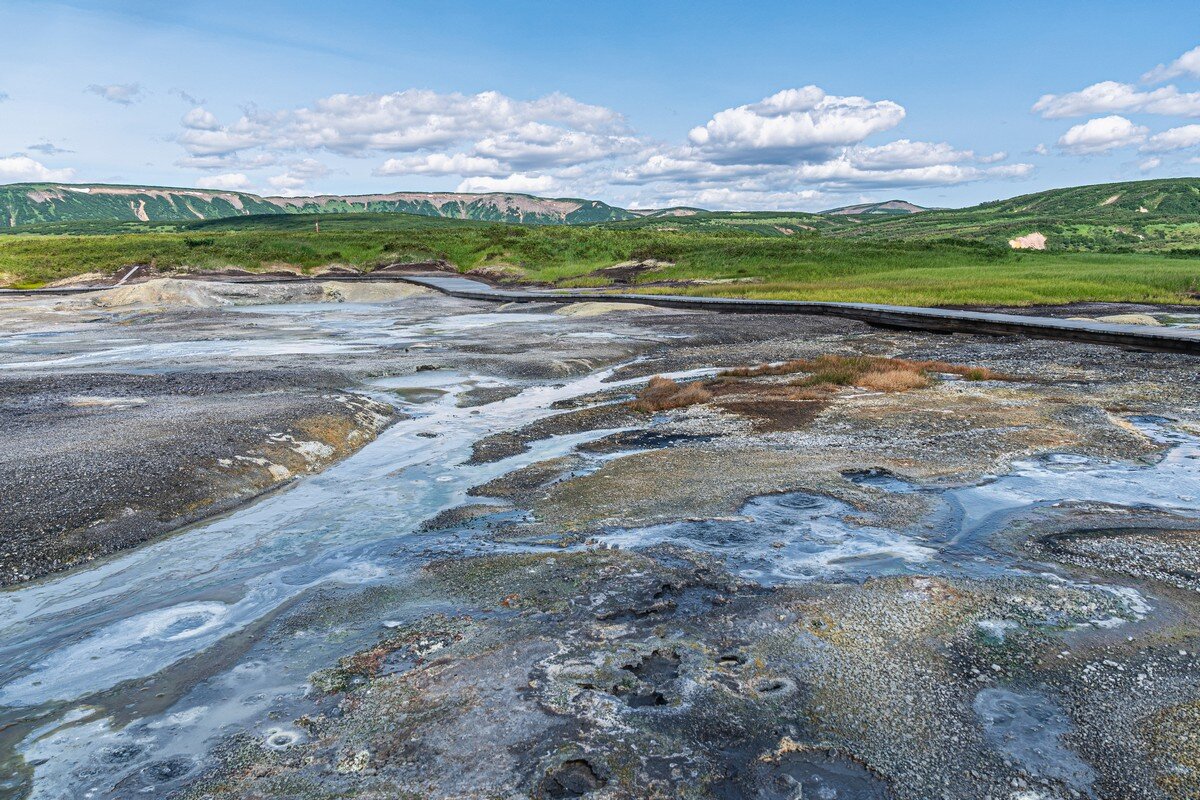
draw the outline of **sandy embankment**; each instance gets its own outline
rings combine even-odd
[[[390,302],[428,293],[428,289],[411,284],[396,282],[348,282],[328,281],[309,283],[255,284],[249,283],[215,282],[162,278],[141,283],[118,287],[64,300],[58,306],[65,308],[177,307],[210,308],[239,305],[303,302]]]

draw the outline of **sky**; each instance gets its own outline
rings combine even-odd
[[[957,207],[1061,186],[1200,174],[1200,3],[1192,2],[869,2],[550,2],[254,2],[33,2],[5,0],[0,5],[0,183],[31,181],[119,183],[243,190],[269,195],[362,194],[402,191],[516,191],[555,197],[584,197],[636,208],[687,205],[713,209],[817,210],[852,203],[899,198],[929,206]]]

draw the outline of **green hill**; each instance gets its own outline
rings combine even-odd
[[[650,214],[637,219],[615,222],[607,226],[614,228],[633,228],[672,232],[716,232],[723,231],[754,234],[773,237],[810,234],[833,229],[842,224],[835,219],[808,212],[774,211],[767,212],[690,210],[688,214]]]
[[[826,232],[830,235],[853,238],[878,238],[896,240],[967,239],[1000,245],[1035,232],[1046,236],[1045,249],[1102,252],[1190,251],[1200,247],[1200,178],[1178,178],[1105,184],[1050,190],[960,209],[927,210],[919,214],[873,217],[840,217],[841,225]]]
[[[514,193],[463,194],[410,192],[357,195],[324,195],[309,197],[265,197],[243,192],[221,190],[91,184],[26,184],[0,185],[0,228],[13,228],[42,223],[105,221],[175,222],[189,220],[206,220],[256,215],[313,214],[374,212],[405,213],[436,217],[527,224],[584,224],[636,218],[636,214],[598,201],[572,198],[543,198]]]
[[[344,226],[381,229],[410,226],[412,221],[386,219],[386,215],[415,215],[419,218],[531,225],[591,225],[679,234],[692,233],[794,237],[821,236],[899,241],[964,240],[1007,248],[1010,241],[1036,233],[1045,237],[1045,250],[1118,252],[1165,252],[1182,256],[1200,249],[1200,178],[1180,178],[1083,186],[1045,191],[960,209],[926,209],[901,200],[847,206],[816,213],[790,211],[716,212],[684,207],[630,211],[593,200],[536,197],[524,194],[403,193],[298,197],[266,197],[235,191],[135,186],[49,184],[0,185],[0,232],[54,234],[142,233],[177,230],[188,224],[217,225],[219,229],[270,229],[270,218],[294,220],[276,230],[302,230],[329,215],[361,216],[360,223],[340,222]]]
[[[1200,218],[1200,178],[1172,178],[1141,181],[1101,184],[1050,190],[982,204],[962,211],[984,210],[995,213],[1034,213],[1048,215],[1094,216],[1098,218],[1121,216],[1131,213],[1174,216],[1183,215]]]

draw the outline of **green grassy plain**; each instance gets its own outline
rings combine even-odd
[[[0,284],[34,286],[86,272],[113,272],[132,263],[153,263],[160,269],[208,270],[232,267],[263,271],[286,264],[306,270],[337,264],[364,270],[391,263],[442,259],[464,272],[483,267],[501,270],[514,280],[570,287],[611,285],[611,279],[596,271],[623,261],[650,259],[672,263],[638,275],[637,283],[672,285],[635,287],[642,291],[745,297],[877,302],[922,305],[1025,305],[1093,301],[1179,303],[1200,302],[1200,259],[1189,253],[1121,252],[1017,252],[994,242],[965,239],[846,237],[799,229],[786,236],[773,231],[779,217],[754,216],[751,225],[686,224],[674,226],[614,224],[594,226],[530,227],[392,214],[321,215],[319,234],[308,216],[249,217],[188,223],[68,223],[35,227],[0,236]]]

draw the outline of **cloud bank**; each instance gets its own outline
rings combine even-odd
[[[943,142],[915,141],[907,138],[870,142],[903,124],[907,111],[894,100],[832,95],[812,85],[785,89],[757,101],[717,111],[709,119],[693,126],[681,142],[659,142],[637,133],[620,112],[557,93],[526,101],[493,91],[471,95],[412,89],[384,94],[335,94],[296,108],[268,110],[253,107],[226,121],[201,104],[182,115],[177,141],[185,151],[178,165],[209,171],[242,187],[248,174],[273,167],[284,170],[259,181],[267,189],[283,193],[302,193],[327,173],[322,156],[376,160],[371,173],[379,177],[437,176],[457,179],[457,190],[606,195],[616,185],[654,203],[733,204],[750,209],[813,202],[823,195],[884,186],[940,186],[984,179],[1023,177],[1033,168],[1026,164],[996,165],[1008,157],[1004,152],[984,155]]]

